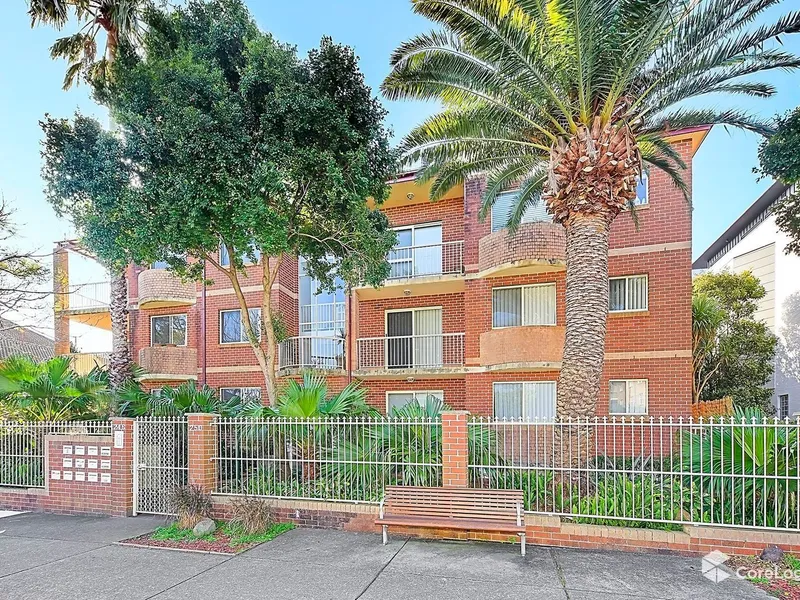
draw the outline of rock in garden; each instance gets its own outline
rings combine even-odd
[[[768,562],[778,563],[778,562],[782,561],[784,555],[784,551],[779,547],[775,545],[768,545],[763,551],[760,556],[761,559]]]
[[[193,534],[197,537],[208,535],[212,533],[216,530],[216,524],[211,518],[205,518],[197,523],[193,529]]]

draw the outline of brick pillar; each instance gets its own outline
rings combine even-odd
[[[187,415],[188,423],[188,481],[190,485],[196,485],[209,493],[214,489],[216,481],[216,465],[213,459],[217,450],[217,427],[211,423],[218,415],[203,413],[193,413]]]
[[[112,480],[111,490],[113,513],[117,516],[129,516],[133,514],[133,471],[135,467],[133,463],[134,445],[133,432],[135,419],[123,417],[111,417],[113,442],[111,459],[112,463]]]
[[[70,326],[69,317],[62,312],[69,308],[69,251],[65,248],[57,246],[53,253],[53,267],[54,319],[54,351],[56,355],[68,354],[70,350]]]
[[[443,487],[468,487],[468,445],[467,420],[469,415],[469,411],[445,411],[441,413],[442,427],[442,447]]]

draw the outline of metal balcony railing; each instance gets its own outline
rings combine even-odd
[[[390,274],[388,279],[399,279],[448,274],[463,274],[463,241],[454,241],[435,244],[401,247],[397,247],[389,252],[387,259],[390,264]]]
[[[328,370],[345,369],[345,339],[336,337],[300,336],[286,339],[278,344],[278,363],[279,369],[306,368]]]
[[[464,365],[464,333],[451,333],[449,334],[439,334],[362,338],[357,341],[358,357],[358,369],[396,369],[435,368],[459,366]]]
[[[345,315],[345,302],[333,302],[308,305],[301,305],[299,318],[300,332],[303,333],[310,331],[336,331],[344,329]]]
[[[71,309],[108,308],[110,303],[110,282],[106,281],[89,283],[69,285],[68,291],[69,296],[66,302],[66,308]]]

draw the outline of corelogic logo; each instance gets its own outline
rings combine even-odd
[[[702,559],[702,575],[715,583],[720,583],[732,575],[722,566],[731,558],[724,553],[716,550],[706,555]]]

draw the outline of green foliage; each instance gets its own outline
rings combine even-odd
[[[245,406],[241,398],[235,396],[227,400],[222,400],[214,389],[206,385],[198,388],[194,381],[187,382],[175,387],[162,387],[159,393],[151,393],[143,390],[139,384],[133,381],[128,381],[117,393],[119,405],[118,410],[120,415],[129,417],[152,416],[160,417],[175,416],[181,416],[190,413],[209,413],[218,414],[223,417],[234,417],[240,414]]]
[[[216,539],[213,533],[200,536],[195,536],[191,527],[183,527],[178,522],[174,522],[167,526],[157,527],[151,535],[152,539],[160,541],[173,541],[182,542],[199,540],[208,541],[215,541]]]
[[[264,530],[260,532],[249,533],[229,521],[223,527],[223,531],[231,537],[230,546],[233,547],[244,545],[264,543],[270,541],[283,533],[293,530],[295,527],[294,523],[273,523]]]
[[[753,425],[732,427],[708,426],[696,433],[686,432],[681,441],[682,471],[690,474],[685,477],[686,482],[693,484],[696,495],[695,506],[702,506],[704,522],[736,523],[757,526],[798,527],[798,463],[800,456],[797,428],[793,426],[779,427],[756,426],[763,422],[764,414],[757,408],[737,409],[734,421],[749,423]]]
[[[107,417],[110,398],[107,375],[103,370],[95,368],[86,376],[79,375],[71,369],[69,356],[61,356],[39,363],[26,356],[13,356],[0,363],[0,403],[15,417],[22,420],[43,421],[67,421],[97,419]]]
[[[699,314],[694,326],[695,342],[694,379],[700,400],[711,400],[731,396],[739,407],[756,406],[770,411],[772,391],[764,387],[769,381],[774,369],[774,361],[777,339],[763,322],[755,319],[758,302],[766,293],[759,281],[749,271],[739,274],[723,272],[719,273],[706,273],[695,278],[693,282],[693,310],[702,308],[705,314]],[[702,332],[705,337],[697,337]]]

